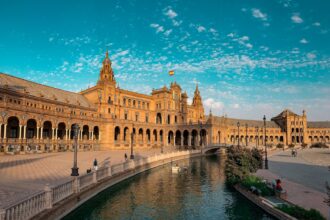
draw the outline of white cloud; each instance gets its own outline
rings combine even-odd
[[[49,42],[51,42],[55,39],[52,37],[51,37],[49,38]]]
[[[303,21],[303,20],[300,16],[300,15],[296,13],[292,15],[291,18],[292,22],[295,23],[302,23]]]
[[[156,33],[163,32],[164,32],[164,27],[159,25],[160,24],[158,24],[152,23],[154,24],[150,24],[150,28],[151,27],[156,29]]]
[[[207,98],[203,103],[206,108],[214,110],[219,111],[223,110],[224,104],[222,102],[218,101],[216,101],[212,98]]]
[[[172,30],[173,29],[170,29],[164,32],[165,37],[166,36],[169,36],[171,34]]]
[[[316,58],[316,54],[311,52],[310,53],[306,53],[308,54],[306,55],[308,59],[312,60]]]
[[[207,29],[206,28],[202,26],[198,26],[197,29],[198,32],[203,32]]]
[[[236,109],[240,108],[240,105],[237,103],[236,103],[232,105],[232,108]]]
[[[312,26],[320,26],[322,25],[318,22],[316,22],[312,24],[314,25]]]
[[[177,13],[173,10],[172,9],[168,9],[165,13],[165,15],[166,15],[171,19],[172,19],[176,17],[177,17]]]
[[[266,13],[262,13],[260,10],[260,9],[253,8],[252,10],[251,8],[251,10],[253,17],[258,18],[256,19],[260,19],[264,21],[267,21],[267,15]]]
[[[309,43],[308,42],[305,38],[302,38],[300,41],[300,43],[305,44]]]

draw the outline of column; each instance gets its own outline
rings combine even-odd
[[[4,124],[4,137],[2,138],[6,139],[7,137],[7,124]]]
[[[184,137],[182,132],[181,137],[181,147],[185,146],[184,145]]]
[[[36,131],[37,129],[37,139],[39,139],[39,127],[37,127]]]
[[[94,138],[94,134],[92,130],[91,132],[91,139],[93,142]],[[120,134],[119,137],[120,139]]]
[[[173,146],[176,146],[176,135],[174,133],[173,138]]]
[[[41,127],[41,130],[40,139],[43,139],[43,127]]]
[[[58,128],[55,128],[55,138],[57,141],[58,135]]]
[[[23,126],[23,139],[26,139],[26,126],[27,125]]]
[[[2,138],[1,133],[2,135],[2,123],[0,123],[0,140]]]
[[[55,128],[52,128],[52,140],[56,139],[55,138],[55,134],[54,136],[55,131],[54,133]]]
[[[191,141],[192,135],[188,134],[188,146],[191,147]]]
[[[99,131],[99,140],[101,140],[101,131]]]
[[[206,137],[206,141],[205,145],[207,146],[209,143],[209,136],[208,135],[204,136]]]
[[[200,134],[196,134],[198,135],[195,137],[197,137],[197,141],[196,146],[200,146]]]
[[[69,139],[68,138],[68,129],[65,129],[65,140]]]
[[[71,129],[68,129],[68,138],[70,141],[71,137]]]
[[[22,137],[22,125],[19,125],[19,139],[23,138]]]

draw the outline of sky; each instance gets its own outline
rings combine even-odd
[[[214,115],[251,119],[262,119],[263,115],[270,119],[287,108],[299,114],[305,109],[309,120],[330,120],[330,1],[324,0],[250,0],[182,0],[170,1],[136,0],[127,1],[123,0],[37,1],[0,0],[0,71],[8,74],[66,90],[78,92],[96,84],[99,76],[99,71],[107,49],[108,50],[117,82],[121,88],[146,94],[150,94],[153,88],[159,88],[176,81],[188,95],[190,103],[197,83],[201,92],[206,114],[211,110]],[[169,77],[168,71],[173,69],[176,75]]]

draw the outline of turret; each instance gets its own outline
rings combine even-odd
[[[116,83],[113,71],[111,65],[112,64],[109,58],[108,51],[106,52],[106,56],[102,63],[102,67],[100,71],[100,77],[98,83],[99,84],[109,83],[116,84]]]

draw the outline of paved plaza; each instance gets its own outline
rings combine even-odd
[[[55,185],[69,180],[73,163],[73,152],[61,152],[57,153],[32,154],[20,155],[0,155],[0,208],[16,202],[44,189],[46,184]],[[107,165],[110,161],[113,165],[124,161],[124,155],[126,152],[129,158],[130,154],[130,150],[112,150],[110,151],[92,151],[78,152],[78,164],[80,175],[85,174],[87,169],[92,167],[94,159],[97,158],[100,167]],[[139,150],[135,152],[135,158],[139,158],[154,155],[160,153],[160,149],[148,149],[143,150]],[[172,151],[173,149],[165,147],[164,152]]]
[[[290,150],[277,152],[269,157],[269,170],[259,170],[256,174],[269,180],[280,178],[282,181],[282,186],[287,192],[287,200],[293,203],[308,209],[313,208],[319,210],[325,216],[329,216],[329,207],[323,202],[327,195],[326,194],[325,183],[327,180],[330,184],[330,172],[327,167],[330,165],[330,149],[307,149],[303,150],[298,150],[298,154],[297,157],[292,157]]]

